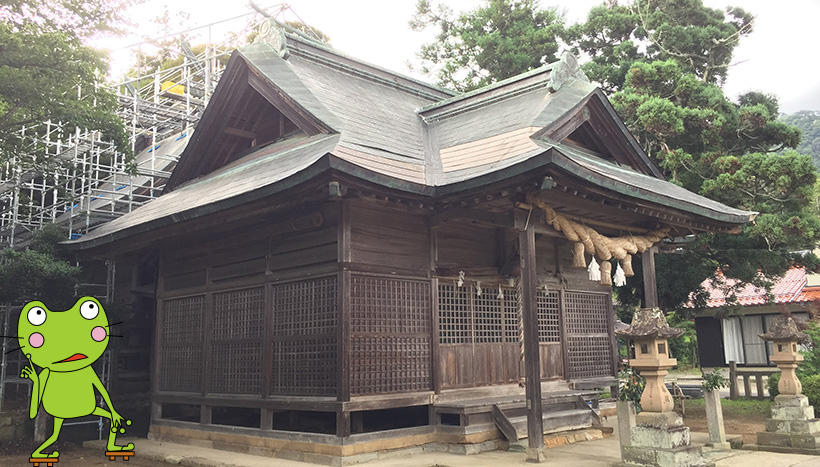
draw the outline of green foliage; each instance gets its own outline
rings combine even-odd
[[[122,14],[127,7],[140,2],[136,0],[54,0],[50,1],[38,0],[4,0],[0,6],[0,17],[3,22],[15,29],[32,28],[34,33],[55,32],[61,32],[77,37],[85,38],[99,32],[119,32],[118,25],[122,20]]]
[[[820,374],[812,374],[812,375],[801,378],[802,388],[803,394],[807,396],[809,400],[809,404],[816,407],[820,402]]]
[[[3,7],[0,23],[0,125],[0,165],[19,154],[20,139],[18,133],[23,126],[28,126],[28,135],[41,129],[31,126],[45,121],[62,122],[71,130],[75,127],[100,130],[104,139],[114,141],[121,151],[127,151],[128,145],[123,123],[114,113],[117,107],[116,96],[105,88],[96,86],[108,68],[104,55],[82,44],[80,34],[85,33],[84,27],[74,30],[70,26],[81,20],[94,23],[115,13],[94,10],[74,12],[77,17],[53,18],[49,16],[38,16],[39,12],[50,15],[61,8],[74,10],[79,7],[109,2],[88,1],[42,2],[15,1]],[[26,150],[27,158],[18,158],[17,162],[24,168],[43,168],[47,162],[37,150]],[[17,12],[16,7],[28,9]]]
[[[721,403],[724,419],[735,418],[742,418],[745,422],[750,418],[757,418],[762,421],[770,417],[771,409],[771,402],[767,400],[763,400],[739,398],[735,400],[725,399],[721,399]],[[705,413],[705,400],[702,398],[686,400],[687,413],[691,410],[692,413]]]
[[[798,128],[801,133],[801,137],[800,142],[796,148],[799,153],[812,155],[811,156],[815,166],[820,167],[820,111],[800,111],[793,114],[781,116],[780,120],[785,124]]]
[[[729,8],[724,12],[704,6],[702,0],[636,0],[626,4],[612,2],[590,9],[586,22],[574,25],[567,30],[566,39],[576,50],[584,53],[592,59],[584,66],[584,70],[592,80],[600,82],[605,90],[612,92],[622,89],[627,73],[634,63],[640,61],[670,60],[698,79],[710,83],[718,83],[724,81],[731,59],[733,50],[740,38],[751,32],[753,16],[738,8]]]
[[[57,253],[57,243],[65,238],[65,233],[55,226],[48,226],[44,229],[35,233],[29,250],[20,251],[9,249],[0,252],[0,303],[19,303],[36,299],[46,302],[51,306],[69,308],[74,300],[74,287],[80,275],[80,268],[70,264]]]
[[[410,24],[414,30],[422,30],[428,27],[439,28],[434,42],[423,45],[419,54],[423,64],[422,72],[430,73],[436,68],[439,85],[463,91],[468,91],[554,61],[559,48],[557,39],[563,32],[564,17],[554,8],[541,9],[535,0],[489,0],[474,10],[455,17],[450,9],[440,4],[435,6],[428,0],[418,0],[417,11]]]
[[[798,377],[803,381],[807,377],[814,375],[820,375],[820,325],[817,321],[811,320],[803,331],[809,336],[810,342],[806,345],[807,350],[800,352],[804,359],[798,367],[797,372]]]
[[[719,390],[720,389],[729,386],[729,382],[728,378],[724,377],[720,370],[715,370],[710,373],[704,373],[703,378],[704,381],[702,385],[703,389],[709,391]]]
[[[759,270],[773,279],[796,262],[813,267],[817,260],[813,255],[798,257],[789,251],[813,248],[820,239],[820,219],[817,212],[814,186],[817,180],[816,170],[808,156],[791,151],[776,153],[785,146],[795,146],[799,137],[799,131],[776,120],[778,103],[774,97],[759,93],[747,93],[735,104],[725,98],[720,88],[683,71],[676,62],[668,60],[648,63],[635,63],[627,75],[624,89],[612,96],[613,103],[634,135],[674,182],[703,195],[732,206],[760,213],[754,223],[745,226],[741,235],[714,234],[701,236],[686,249],[674,255],[656,256],[660,304],[667,309],[681,309],[692,292],[695,306],[703,305],[704,292],[699,284],[720,268],[725,276],[739,280],[738,287],[746,283],[767,287],[771,283],[758,275]],[[618,295],[626,296],[639,290],[641,277],[637,274]]]
[[[678,367],[692,367],[695,362],[694,355],[697,348],[697,339],[695,326],[693,320],[689,319],[687,314],[682,312],[674,312],[667,314],[667,322],[672,327],[681,328],[685,331],[681,336],[668,339],[669,352],[671,356],[677,359]]]
[[[778,386],[780,378],[780,373],[772,374],[768,379],[768,389],[770,400],[774,400],[775,396],[779,395],[779,390]]]
[[[645,379],[627,364],[623,369],[618,372],[619,386],[618,396],[621,401],[631,401],[635,403],[636,412],[640,412],[641,410],[640,400],[645,386]]]

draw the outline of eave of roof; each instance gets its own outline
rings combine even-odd
[[[639,173],[629,168],[616,165],[587,154],[580,150],[565,144],[557,144],[549,145],[541,143],[556,150],[557,157],[553,160],[553,164],[590,182],[623,195],[647,201],[718,221],[734,224],[744,224],[753,220],[758,213],[732,208],[718,202],[691,192],[670,182]]]
[[[259,184],[204,205],[167,213],[155,218],[120,229],[115,229],[135,213],[130,213],[111,222],[81,238],[63,243],[79,249],[86,249],[160,227],[196,218],[275,194],[309,180],[330,169],[386,188],[433,199],[440,197],[453,195],[551,166],[564,170],[600,187],[630,197],[669,207],[727,224],[744,224],[754,214],[726,207],[730,212],[720,212],[702,207],[697,204],[663,194],[663,189],[680,188],[668,182],[615,166],[602,160],[594,161],[599,169],[630,172],[630,176],[652,181],[659,187],[658,191],[632,187],[623,181],[597,171],[587,155],[580,161],[576,152],[564,146],[546,147],[543,152],[499,170],[495,170],[460,182],[439,186],[433,186],[400,179],[365,168],[332,155],[333,149],[338,142],[338,135],[312,136],[307,144],[287,151],[294,151],[315,146],[319,151],[315,157],[305,159],[309,162],[296,167],[287,175],[278,179],[271,177]],[[221,179],[229,185],[231,173],[244,173],[252,166],[263,164],[272,164],[271,158],[277,155],[255,158],[251,154],[248,161],[216,172],[185,185],[169,195],[196,191],[198,186],[206,190],[214,180]],[[169,203],[161,198],[150,203]],[[690,193],[692,197],[717,203]]]

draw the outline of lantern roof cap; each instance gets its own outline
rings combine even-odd
[[[683,334],[684,330],[680,328],[674,328],[669,326],[665,317],[665,313],[660,308],[641,308],[634,313],[632,323],[625,328],[614,331],[618,336],[629,338],[652,337],[657,337],[666,338],[677,337]]]
[[[809,336],[804,332],[800,330],[796,321],[790,316],[782,316],[773,320],[768,332],[759,334],[759,337],[765,341],[781,342],[786,341],[794,341],[802,343],[806,343],[810,341]]]

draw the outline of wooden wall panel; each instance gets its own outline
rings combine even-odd
[[[498,259],[496,251],[498,247],[495,229],[482,228],[465,223],[453,222],[446,222],[436,228],[437,254],[437,267],[461,269],[476,267],[497,268]]]
[[[295,268],[312,266],[323,264],[335,263],[337,259],[337,227],[333,226],[324,226],[318,230],[300,233],[286,237],[280,237],[272,239],[268,259],[268,268],[272,271],[279,271],[288,270],[292,273]]]
[[[447,344],[445,345],[440,345],[440,362],[443,388],[453,388],[474,386],[474,371],[473,348],[473,344]]]
[[[351,202],[349,206],[351,227],[350,235],[351,249],[350,254],[351,262],[355,263],[393,267],[400,270],[425,272],[429,271],[430,241],[425,215],[402,212],[365,202]]]
[[[553,276],[557,271],[556,244],[559,240],[551,237],[543,236],[538,236],[536,240],[536,271],[539,276]]]
[[[541,343],[539,346],[541,377],[545,379],[560,377],[564,376],[563,361],[563,353],[560,341],[554,343]]]
[[[164,296],[186,294],[207,289],[215,292],[225,288],[298,277],[337,270],[337,238],[338,204],[328,204],[300,212],[271,217],[268,221],[240,226],[213,236],[186,242],[166,245],[162,251],[163,259],[160,273],[163,285],[161,292]]]

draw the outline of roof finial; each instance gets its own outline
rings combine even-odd
[[[273,18],[269,18],[260,24],[257,36],[254,38],[253,43],[264,43],[270,45],[278,54],[284,58],[287,54],[287,45],[284,28]]]
[[[582,70],[575,55],[568,51],[563,53],[559,62],[555,63],[552,68],[550,74],[550,80],[548,85],[550,92],[556,92],[563,86],[576,80],[580,80],[584,82],[589,82],[589,80]]]

